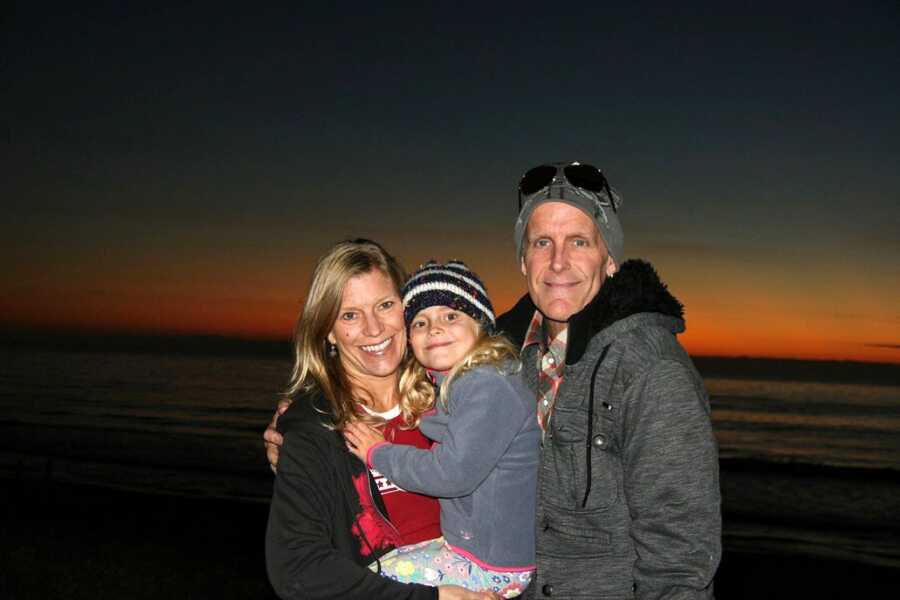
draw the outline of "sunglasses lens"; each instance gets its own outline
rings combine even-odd
[[[565,166],[564,172],[569,182],[578,187],[594,192],[604,192],[608,184],[603,174],[595,166],[584,164]]]
[[[530,195],[540,190],[548,185],[553,179],[557,171],[556,167],[549,165],[543,165],[531,169],[524,175],[519,184],[519,191],[524,196]]]

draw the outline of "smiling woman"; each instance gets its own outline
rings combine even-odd
[[[379,270],[373,270],[350,278],[345,285],[337,319],[327,337],[331,345],[330,353],[339,355],[341,363],[349,379],[365,390],[373,392],[370,408],[383,411],[393,407],[397,402],[396,373],[406,347],[406,337],[401,300],[396,289],[396,284],[384,273]]]
[[[281,598],[406,599],[475,600],[489,596],[454,586],[433,587],[397,582],[370,571],[366,566],[397,547],[438,537],[440,533],[437,500],[402,490],[349,453],[339,431],[349,423],[361,420],[378,423],[395,443],[426,449],[431,445],[414,424],[431,403],[420,398],[405,398],[399,391],[400,367],[412,359],[406,356],[406,333],[399,289],[406,276],[397,261],[373,241],[355,240],[337,244],[319,260],[295,334],[295,361],[288,393],[293,403],[277,422],[283,438],[266,535],[266,561],[270,581]]]

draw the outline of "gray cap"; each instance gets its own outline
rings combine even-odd
[[[615,209],[611,205],[609,196],[605,191],[593,192],[573,185],[567,181],[560,170],[548,186],[528,196],[522,197],[522,206],[516,222],[514,234],[517,247],[517,256],[522,256],[527,223],[535,209],[546,202],[560,202],[568,204],[583,211],[593,220],[607,248],[609,254],[620,267],[624,259],[624,234],[616,211],[621,207],[622,198],[614,189],[610,188]]]

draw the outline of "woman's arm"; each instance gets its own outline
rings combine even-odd
[[[280,455],[278,475],[275,481],[266,536],[266,561],[270,580],[279,597],[286,599],[321,599],[342,598],[351,599],[430,600],[438,597],[436,589],[427,586],[403,584],[382,577],[355,562],[351,556],[335,547],[331,540],[334,524],[335,504],[342,501],[336,491],[341,483],[335,480],[337,476],[331,466],[331,453],[323,436],[304,430],[308,428],[286,429]]]
[[[328,447],[312,436],[289,430],[285,434],[281,465],[275,482],[266,537],[266,559],[270,580],[279,597],[285,599],[330,599],[335,598],[385,600],[495,600],[499,597],[489,592],[473,592],[458,586],[441,586],[437,588],[422,585],[404,584],[382,577],[357,563],[334,547],[330,541],[334,522],[331,517],[336,499],[333,492],[337,483],[331,470],[326,467],[331,464]]]

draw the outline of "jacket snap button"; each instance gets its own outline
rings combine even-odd
[[[546,596],[552,596],[553,590],[553,586],[550,584],[545,584],[542,588],[542,593]]]
[[[605,449],[607,445],[607,441],[606,436],[602,434],[599,434],[594,437],[592,441],[594,446],[601,449]]]

